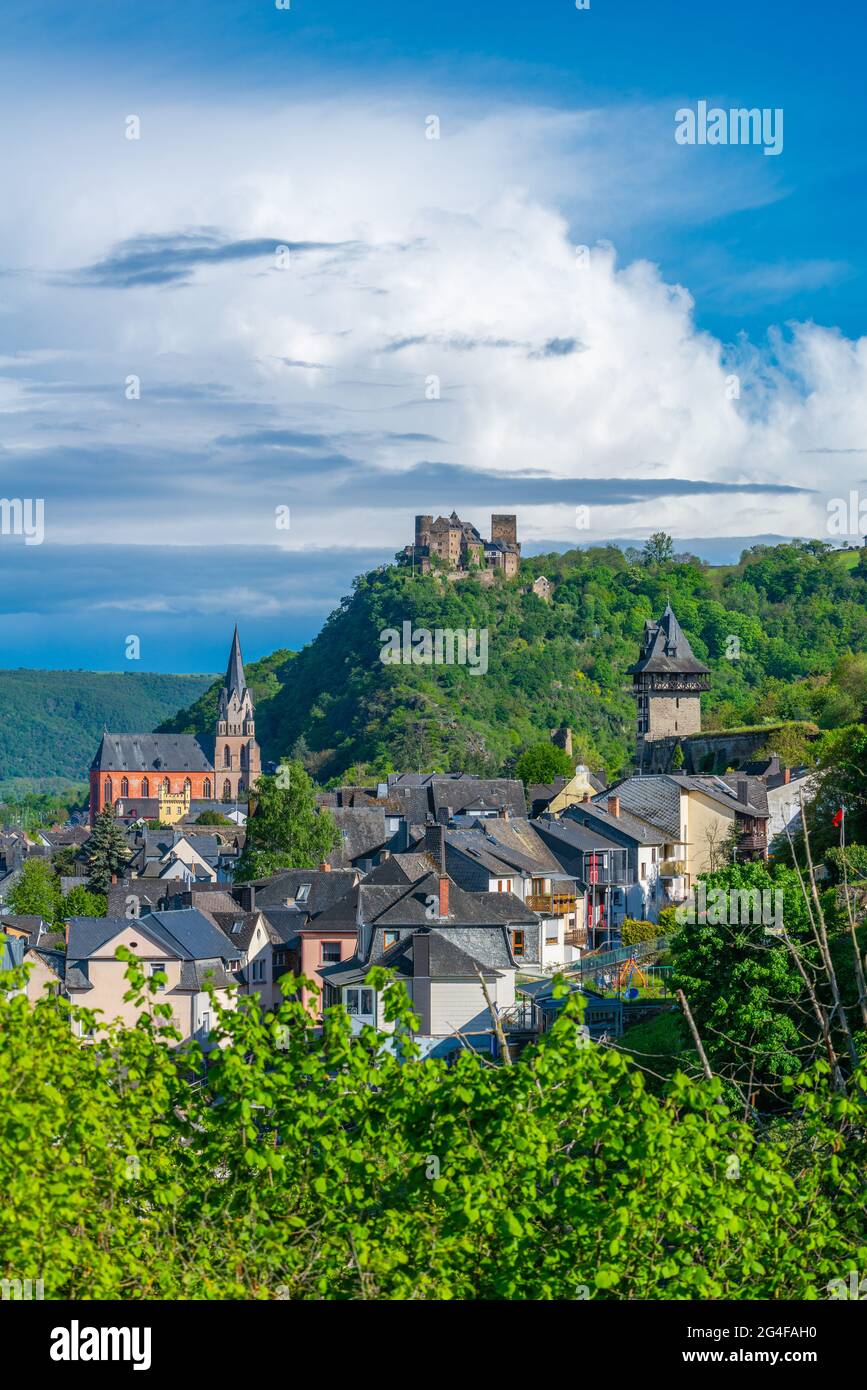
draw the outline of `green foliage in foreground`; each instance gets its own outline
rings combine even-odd
[[[140,1021],[86,1046],[72,1036],[69,1017],[93,1017],[64,1001],[0,997],[0,1267],[5,1278],[44,1278],[46,1298],[260,1298],[320,1299],[825,1298],[829,1281],[865,1267],[866,1077],[854,1078],[848,1096],[830,1095],[820,1070],[794,1084],[792,1119],[761,1139],[720,1102],[721,1086],[674,1076],[663,1099],[649,1094],[641,1072],[617,1052],[581,1043],[574,995],[550,1034],[517,1065],[498,1068],[466,1054],[453,1066],[415,1059],[408,1002],[399,984],[386,992],[402,1061],[370,1027],[353,1041],[344,1011],[331,1009],[319,1039],[301,1005],[290,1001],[264,1018],[249,998],[218,1018],[221,1042],[199,1086],[189,1087],[190,1069],[202,1069],[201,1053],[173,1047],[166,1006],[146,997],[144,975],[126,952]]]

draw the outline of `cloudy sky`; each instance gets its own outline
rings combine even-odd
[[[867,281],[864,274],[865,116],[858,65],[845,60],[863,41],[863,20],[839,7],[830,15],[804,3],[730,4],[702,15],[681,3],[597,0],[580,12],[571,2],[408,5],[402,0],[293,0],[287,11],[268,1],[6,3],[0,21],[0,472],[5,499],[44,499],[44,542],[0,534],[1,664],[123,669],[126,637],[141,637],[141,670],[218,670],[236,619],[249,657],[309,640],[358,571],[389,559],[411,536],[413,513],[459,510],[487,533],[489,512],[514,510],[528,550],[615,538],[638,542],[661,527],[710,558],[735,558],[748,537],[827,535],[828,499],[867,492]],[[676,143],[675,111],[698,105],[782,109],[784,149]]]

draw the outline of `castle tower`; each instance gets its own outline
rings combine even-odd
[[[517,518],[515,514],[491,514],[491,542],[501,541],[507,545],[513,546],[518,550],[517,533]]]
[[[637,763],[640,769],[644,762],[645,746],[653,740],[697,733],[701,730],[700,693],[709,689],[709,668],[696,659],[669,603],[658,622],[646,621],[638,662],[628,669],[633,678],[632,691],[637,703]]]
[[[215,794],[218,799],[233,800],[248,791],[261,772],[260,750],[255,737],[254,707],[251,692],[247,688],[237,626],[236,624],[225,678],[219,699],[214,758],[216,778]]]

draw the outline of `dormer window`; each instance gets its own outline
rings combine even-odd
[[[296,895],[296,901],[300,903],[306,902],[309,897],[312,884],[308,883],[304,883],[299,886]]]

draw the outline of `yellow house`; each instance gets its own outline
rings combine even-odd
[[[168,825],[174,825],[189,813],[191,800],[191,790],[188,782],[180,792],[171,792],[161,784],[159,789],[158,804],[158,817],[161,824]]]

